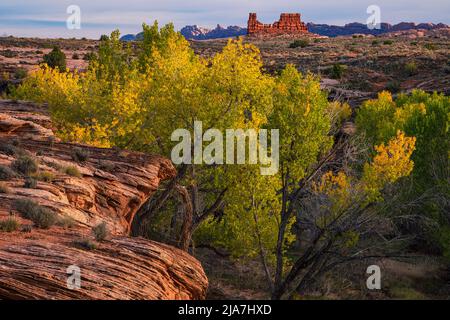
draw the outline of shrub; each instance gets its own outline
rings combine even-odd
[[[27,70],[23,68],[19,68],[15,70],[14,74],[14,78],[17,79],[24,79],[27,75]]]
[[[6,194],[10,194],[11,192],[8,186],[4,183],[0,182],[0,193]]]
[[[414,41],[410,43],[410,45],[415,46],[419,45],[418,44],[418,42]]]
[[[24,184],[24,188],[35,189],[37,186],[37,180],[35,178],[31,177],[27,177],[25,180]]]
[[[30,156],[26,155],[22,155],[16,160],[12,163],[12,167],[17,171],[22,174],[27,175],[29,175],[37,172],[38,168],[38,164],[37,161]]]
[[[343,75],[346,69],[346,66],[338,63],[336,65],[335,63],[331,69],[331,73],[330,74],[333,79],[338,79],[342,78]]]
[[[87,238],[85,238],[78,240],[74,241],[74,244],[82,249],[89,250],[94,250],[97,248],[97,244],[95,243],[91,240]]]
[[[57,217],[55,213],[51,210],[46,208],[39,205],[33,201],[26,199],[19,199],[14,202],[14,207],[23,217],[32,221],[36,227],[44,229],[48,229],[56,223]]]
[[[425,48],[429,50],[435,50],[436,48],[436,46],[432,43],[428,43],[424,45]]]
[[[74,148],[74,149],[71,156],[74,161],[79,162],[86,162],[89,157],[89,153],[86,151],[80,148]]]
[[[0,221],[0,230],[6,232],[12,232],[18,230],[20,224],[16,218],[14,217],[8,217],[7,219]]]
[[[411,76],[417,74],[417,66],[415,62],[409,62],[405,64],[404,69],[408,76]]]
[[[309,40],[307,39],[298,39],[300,40],[296,40],[289,45],[289,48],[297,48],[299,47],[304,48],[308,46],[309,44]]]
[[[49,67],[53,68],[57,68],[61,71],[65,71],[66,69],[66,58],[65,54],[61,51],[59,47],[55,46],[52,51],[48,54],[44,55],[43,60]]]
[[[108,41],[109,40],[109,36],[104,34],[102,35],[101,36],[99,40],[102,41]]]
[[[21,232],[30,233],[32,230],[32,225],[25,225],[21,228]]]
[[[89,52],[85,54],[83,58],[83,60],[88,61],[95,60],[96,56],[95,53],[91,52]]]
[[[58,218],[57,225],[62,227],[66,229],[70,229],[76,226],[76,221],[72,218],[68,216]]]
[[[392,93],[396,93],[400,92],[401,88],[401,83],[395,80],[393,81],[388,82],[386,86],[386,90],[390,91]]]
[[[104,222],[103,222],[92,228],[92,230],[96,240],[98,241],[102,241],[106,239],[109,234],[106,223]]]
[[[78,168],[74,166],[69,166],[65,168],[64,168],[63,172],[68,175],[80,178],[82,176]]]
[[[9,168],[4,166],[0,165],[0,180],[10,180],[16,177],[17,176],[15,172]]]
[[[392,45],[393,43],[393,41],[391,40],[386,40],[382,43],[385,45]]]
[[[35,178],[37,180],[47,182],[51,182],[55,179],[55,175],[51,172],[47,171],[43,171],[33,175],[34,176],[31,178]]]
[[[376,46],[379,45],[379,41],[377,40],[373,40],[372,42],[372,46]]]
[[[6,154],[8,156],[14,156],[16,154],[17,150],[17,148],[11,144],[9,143],[3,143],[1,144],[0,145],[0,152]]]

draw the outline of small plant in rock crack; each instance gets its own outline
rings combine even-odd
[[[43,207],[39,205],[33,201],[26,199],[19,199],[14,202],[14,208],[21,214],[23,218],[33,221],[34,225],[39,228],[43,229],[47,229],[54,225],[57,221],[57,215],[51,210],[47,208]]]
[[[12,168],[16,170],[18,172],[24,175],[29,175],[37,172],[38,168],[38,162],[33,158],[27,155],[22,155],[12,163]]]
[[[80,178],[82,176],[81,173],[77,167],[73,166],[68,166],[63,169],[63,172],[68,175],[71,176]]]
[[[4,166],[0,165],[0,180],[6,180],[4,181],[10,180],[16,177],[17,176],[15,172],[9,168]]]
[[[80,148],[74,148],[74,149],[71,156],[74,161],[79,162],[83,162],[87,161],[89,157],[89,153],[86,151]]]
[[[35,189],[37,186],[37,180],[35,178],[31,177],[27,177],[25,180],[24,184],[24,188],[33,189]]]
[[[92,228],[92,230],[96,240],[99,241],[104,241],[109,235],[109,234],[106,223],[104,222],[103,222]]]
[[[91,240],[87,238],[81,238],[83,239],[76,240],[73,242],[75,246],[85,250],[94,250],[97,248],[97,244]]]
[[[11,232],[15,231],[19,229],[20,224],[17,219],[13,216],[11,216],[4,220],[0,220],[0,231],[7,232]]]

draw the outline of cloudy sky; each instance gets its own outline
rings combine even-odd
[[[119,28],[122,34],[139,32],[142,22],[150,23],[156,19],[161,23],[173,22],[178,29],[186,25],[195,24],[206,27],[213,27],[218,24],[245,26],[249,12],[257,12],[260,20],[266,23],[271,23],[279,18],[280,12],[301,12],[304,21],[310,22],[342,25],[351,22],[365,22],[368,16],[366,12],[369,5],[378,5],[381,10],[381,18],[383,22],[396,23],[401,21],[414,22],[441,22],[450,24],[450,0],[284,0],[124,0],[5,0],[0,0],[0,36],[6,35],[44,37],[78,37],[98,38],[100,34],[109,33],[114,29]],[[67,9],[70,5],[77,5],[81,10],[81,30],[70,30],[66,27]]]

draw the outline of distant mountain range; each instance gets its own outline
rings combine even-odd
[[[350,23],[343,26],[337,26],[333,25],[308,23],[307,25],[309,32],[324,36],[332,37],[356,34],[368,34],[377,35],[390,32],[424,29],[429,30],[449,27],[448,25],[441,23],[437,24],[429,23],[422,23],[418,24],[409,22],[402,22],[394,25],[387,23],[383,23],[380,25],[381,29],[369,29],[366,24],[358,23]],[[204,28],[195,25],[185,27],[180,30],[181,34],[187,39],[192,40],[204,40],[235,37],[247,34],[247,29],[242,27],[236,26],[223,27],[219,25],[213,29]],[[121,37],[121,41],[129,41],[140,40],[142,37],[142,32],[136,35],[128,34]]]

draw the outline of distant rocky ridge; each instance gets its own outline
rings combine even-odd
[[[322,24],[308,23],[307,26],[309,32],[323,36],[333,37],[357,34],[366,34],[377,35],[392,32],[411,30],[430,30],[449,27],[448,25],[441,23],[437,24],[431,23],[422,23],[402,22],[397,24],[392,25],[388,23],[382,23],[379,29],[372,29],[367,28],[367,25],[360,23],[351,23],[341,26]],[[213,29],[204,28],[196,25],[184,26],[180,31],[185,38],[191,40],[204,40],[226,38],[241,36],[247,34],[247,28],[236,26],[223,27],[219,25]],[[135,35],[129,34],[125,35],[120,39],[123,41],[129,41],[140,40],[142,37],[142,33]]]

